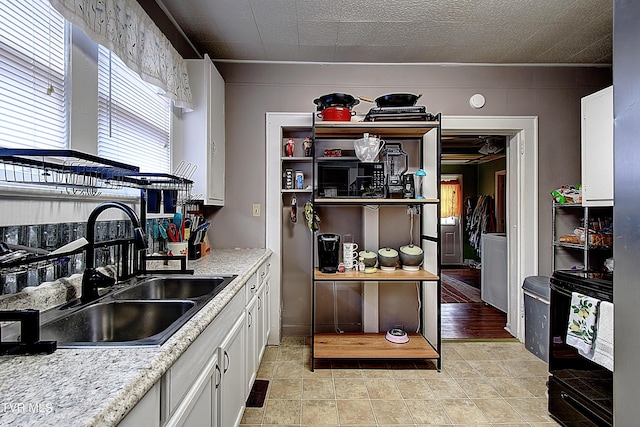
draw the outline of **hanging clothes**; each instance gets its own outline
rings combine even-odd
[[[492,196],[488,195],[479,195],[470,215],[469,214],[469,208],[472,203],[470,198],[465,200],[465,206],[467,214],[466,218],[467,220],[466,229],[469,235],[469,243],[479,256],[481,252],[481,234],[495,232],[495,222],[494,201]]]

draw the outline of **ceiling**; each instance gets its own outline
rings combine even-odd
[[[156,0],[179,26],[201,54],[207,53],[215,60],[246,61],[345,62],[368,63],[482,63],[505,64],[612,64],[612,26],[613,0],[286,0]]]

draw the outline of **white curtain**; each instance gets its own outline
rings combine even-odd
[[[167,97],[173,100],[176,106],[188,109],[192,108],[192,100],[185,61],[138,3],[134,0],[49,0],[52,6],[66,19],[84,31],[90,38],[114,52],[128,67],[140,75],[142,79],[162,89]]]

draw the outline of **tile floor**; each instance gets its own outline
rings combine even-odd
[[[242,419],[241,427],[270,426],[451,426],[550,427],[559,425],[548,416],[546,394],[547,364],[526,350],[523,344],[516,341],[470,342],[443,342],[443,369],[439,374],[431,360],[418,365],[412,362],[348,362],[316,363],[315,371],[310,371],[310,347],[305,344],[305,338],[284,338],[281,347],[267,347],[257,378],[270,380],[264,405],[260,408],[247,408]]]

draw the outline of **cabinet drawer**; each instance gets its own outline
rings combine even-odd
[[[259,277],[259,271],[255,273],[254,273],[246,283],[245,287],[246,289],[246,298],[247,304],[254,297],[257,291],[260,284]]]
[[[270,259],[266,261],[259,267],[258,272],[258,276],[260,283],[258,284],[262,284],[265,283],[268,279],[270,272]]]
[[[163,378],[163,385],[168,407],[168,415],[171,415],[202,370],[206,363],[213,355],[229,330],[243,313],[245,303],[244,290],[240,290],[211,323],[174,364]]]

